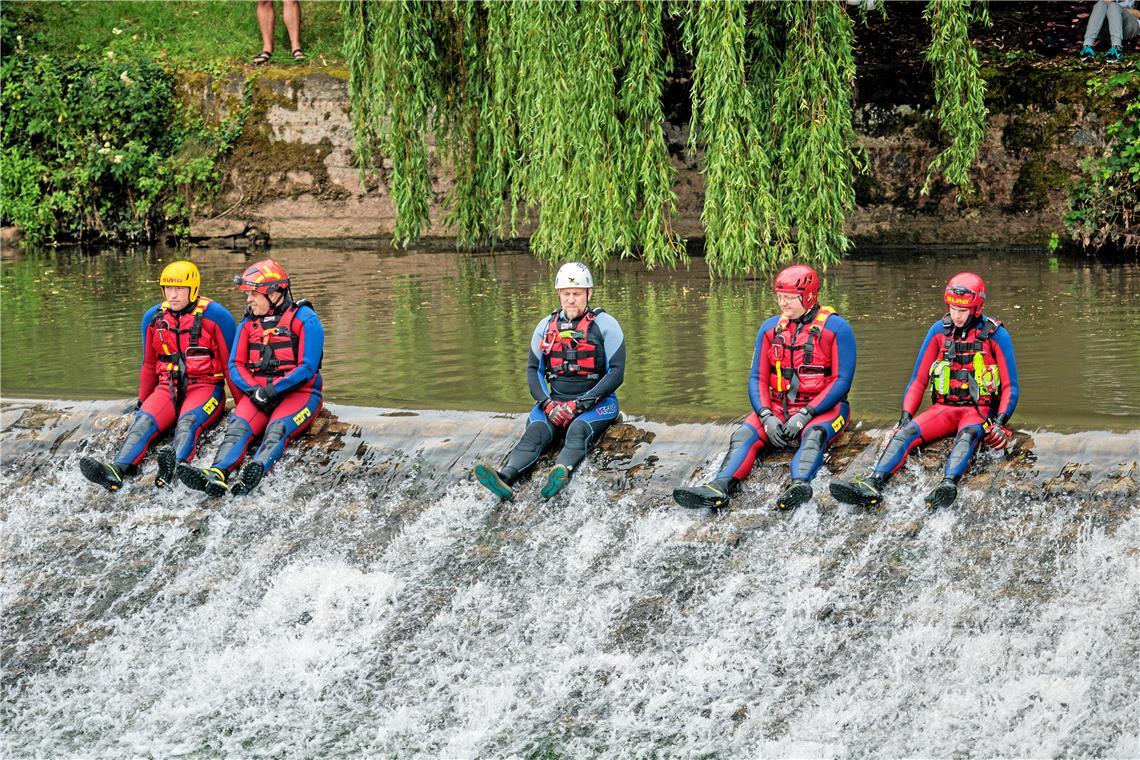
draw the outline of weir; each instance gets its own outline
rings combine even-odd
[[[107,456],[127,427],[126,402],[2,401],[3,491],[0,501],[1,746],[5,756],[582,756],[830,757],[952,755],[1136,757],[1140,607],[1137,432],[1019,433],[1007,454],[980,453],[953,508],[930,512],[921,497],[939,481],[947,444],[914,455],[876,511],[837,505],[826,492],[831,478],[855,473],[873,459],[882,431],[857,429],[843,438],[814,484],[815,499],[789,515],[771,508],[787,474],[787,455],[760,463],[729,510],[688,512],[672,504],[671,488],[708,477],[718,464],[733,427],[630,419],[610,429],[564,494],[548,502],[538,497],[539,478],[523,485],[515,503],[499,503],[466,474],[476,461],[498,462],[521,433],[520,415],[331,406],[251,497],[216,500],[182,489],[156,491],[153,460],[117,495],[90,486],[77,472],[80,455]],[[198,458],[211,458],[221,433],[213,431]]]

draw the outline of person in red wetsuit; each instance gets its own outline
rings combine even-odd
[[[110,464],[88,457],[81,459],[80,470],[87,479],[112,491],[119,490],[126,476],[134,473],[153,440],[160,434],[174,427],[173,442],[157,451],[158,469],[155,485],[161,487],[172,485],[177,464],[193,459],[201,433],[219,420],[224,410],[226,373],[236,328],[234,318],[223,306],[199,294],[201,277],[195,265],[188,261],[176,261],[165,267],[159,280],[165,300],[148,310],[142,320],[143,361],[140,369],[138,398],[135,418],[114,460]],[[231,392],[236,400],[242,396],[231,383]]]
[[[247,312],[240,326],[229,366],[231,379],[244,396],[230,418],[215,461],[209,468],[201,469],[185,464],[178,466],[178,476],[186,486],[216,496],[230,492],[237,496],[251,492],[282,455],[288,443],[311,425],[323,403],[323,380],[320,370],[324,345],[324,327],[308,300],[293,301],[288,273],[277,262],[267,258],[250,266],[235,280],[240,290],[247,292]],[[262,436],[258,449],[232,485],[228,480],[257,436]]]
[[[819,277],[809,265],[793,265],[778,273],[773,285],[781,312],[765,321],[758,332],[748,387],[753,412],[733,435],[719,474],[706,485],[676,488],[672,494],[679,505],[690,508],[726,506],[731,494],[751,471],[761,449],[798,448],[791,462],[791,482],[778,497],[776,507],[790,511],[811,498],[813,493],[810,483],[821,465],[827,446],[849,423],[850,413],[847,397],[856,371],[857,355],[854,335],[846,319],[819,304]]]
[[[930,443],[955,433],[956,437],[945,467],[944,480],[925,497],[930,508],[948,507],[957,499],[957,485],[969,465],[980,441],[1000,450],[1006,447],[1011,433],[1004,427],[1013,414],[1019,398],[1018,374],[1010,334],[1000,322],[982,314],[987,292],[984,281],[977,274],[965,272],[953,276],[946,285],[943,298],[949,310],[946,316],[932,324],[922,344],[913,371],[903,395],[901,416],[870,475],[834,481],[829,490],[841,502],[869,506],[881,501],[883,485],[901,467],[911,450],[923,443]],[[928,384],[931,388],[931,407],[915,417]]]

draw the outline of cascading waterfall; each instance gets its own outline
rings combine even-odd
[[[1022,434],[1008,460],[984,453],[952,509],[929,513],[921,497],[940,477],[936,452],[914,457],[877,512],[838,506],[826,495],[829,478],[859,467],[874,455],[874,436],[855,431],[815,482],[816,499],[790,515],[770,507],[786,473],[786,458],[763,463],[727,513],[685,512],[667,497],[673,485],[698,479],[718,462],[731,428],[635,420],[612,430],[564,495],[544,503],[531,482],[514,503],[499,503],[464,475],[473,462],[501,457],[519,430],[516,417],[465,412],[406,413],[338,406],[249,498],[214,501],[183,489],[159,492],[152,487],[153,463],[121,493],[109,495],[80,479],[78,456],[107,451],[126,423],[112,402],[6,402],[0,406],[4,488],[0,503],[1,755],[14,757],[231,756],[692,756],[835,757],[927,755],[1136,757],[1140,752],[1137,722],[1140,650],[1136,433]]]

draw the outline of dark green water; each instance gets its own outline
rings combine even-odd
[[[894,418],[921,339],[932,321],[942,314],[941,290],[948,276],[965,269],[980,272],[989,284],[989,314],[1003,320],[1013,336],[1022,385],[1015,427],[1058,429],[1140,429],[1140,267],[1136,263],[1106,267],[1094,261],[1051,261],[1043,254],[1003,253],[950,254],[919,251],[896,255],[854,255],[825,274],[823,300],[851,320],[859,345],[859,366],[852,395],[854,418],[878,424]],[[271,253],[292,273],[295,295],[315,302],[327,332],[324,368],[327,398],[335,402],[383,406],[519,411],[530,405],[525,378],[527,345],[535,324],[557,304],[550,269],[527,254],[388,253],[362,249],[277,247]],[[122,398],[136,393],[142,313],[160,299],[157,277],[165,264],[187,254],[169,250],[98,253],[7,250],[0,266],[0,391],[5,397]],[[626,333],[629,366],[620,397],[625,412],[679,420],[737,417],[748,410],[746,384],[757,327],[777,309],[767,280],[711,282],[699,258],[686,269],[646,272],[638,262],[616,263],[600,274],[594,302],[616,316]],[[239,316],[245,305],[231,278],[262,255],[194,250],[188,254],[203,271],[203,291]]]

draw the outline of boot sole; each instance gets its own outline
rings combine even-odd
[[[503,500],[513,500],[513,490],[505,484],[494,470],[484,465],[477,465],[474,470],[475,477],[478,482],[487,489]]]
[[[254,490],[264,477],[265,472],[264,468],[250,464],[243,469],[241,475],[236,483],[231,487],[231,493],[236,496],[246,495]]]
[[[193,490],[204,492],[211,496],[217,497],[225,495],[227,489],[209,478],[201,470],[185,464],[180,464],[177,469],[177,476],[184,485]]]
[[[855,488],[845,483],[838,483],[834,482],[829,485],[829,490],[832,496],[838,501],[843,503],[866,507],[877,505],[880,501],[882,497],[871,497],[867,496]]]
[[[158,472],[155,479],[155,485],[160,488],[173,486],[177,464],[174,449],[162,448],[157,452],[158,468]]]
[[[569,479],[569,472],[564,466],[555,466],[549,473],[546,485],[541,490],[541,494],[544,499],[549,499],[556,495],[567,483]]]
[[[690,509],[718,508],[727,504],[729,500],[727,496],[723,497],[712,497],[699,494],[690,489],[682,488],[678,488],[673,491],[673,497],[676,503],[685,508]]]
[[[80,460],[79,465],[82,474],[87,480],[112,492],[119,490],[123,482],[114,480],[107,476],[106,470],[104,464],[93,459],[86,457]]]
[[[811,487],[805,484],[797,484],[786,491],[781,496],[777,502],[777,508],[786,511],[794,510],[799,506],[809,501],[814,493]]]
[[[937,487],[926,497],[925,502],[928,507],[932,509],[939,509],[951,506],[956,501],[958,489],[941,485]]]

